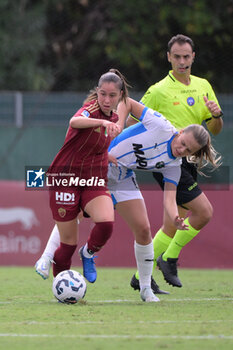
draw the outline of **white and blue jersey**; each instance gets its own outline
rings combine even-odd
[[[145,107],[139,120],[141,122],[127,128],[112,141],[109,148],[109,153],[117,159],[119,167],[117,168],[112,165],[110,167],[115,167],[114,171],[109,169],[108,177],[111,184],[111,179],[114,175],[114,181],[118,182],[128,177],[132,176],[132,170],[139,170],[155,172],[161,172],[165,182],[171,182],[177,186],[180,178],[181,171],[180,166],[181,162],[181,158],[175,158],[172,154],[171,147],[171,143],[173,139],[178,132],[166,118],[161,114],[146,107]]]

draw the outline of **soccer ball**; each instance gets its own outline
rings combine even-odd
[[[73,270],[67,270],[60,272],[54,279],[52,288],[54,296],[62,303],[73,304],[77,303],[80,299],[84,298],[86,291],[86,283],[83,276],[78,272]]]

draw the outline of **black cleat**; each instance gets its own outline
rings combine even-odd
[[[161,258],[163,254],[159,256],[157,260],[157,265],[162,272],[164,277],[165,281],[169,284],[176,287],[182,287],[182,284],[177,275],[177,264],[178,258],[168,258],[167,261],[165,261]]]
[[[156,283],[152,276],[151,277],[151,288],[154,294],[170,294],[170,293],[166,291],[160,290],[158,285]],[[130,285],[134,290],[139,290],[140,292],[140,288],[139,281],[136,277],[135,274],[134,274],[131,280]]]

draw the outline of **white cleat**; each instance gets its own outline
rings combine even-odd
[[[36,262],[35,266],[36,272],[44,279],[48,279],[51,265],[52,261],[53,262],[49,257],[43,256]]]
[[[155,296],[151,288],[149,287],[145,287],[141,292],[140,290],[141,299],[145,302],[158,302],[161,300],[156,296]]]

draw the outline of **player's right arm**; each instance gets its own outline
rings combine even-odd
[[[176,200],[176,185],[173,185],[175,184],[169,182],[165,182],[164,191],[164,208],[166,212],[177,229],[182,230],[188,230],[188,225],[184,224],[184,219],[179,217],[179,215]]]
[[[120,130],[119,126],[112,122],[104,119],[88,118],[89,117],[78,116],[78,118],[75,114],[70,120],[70,124],[69,122],[70,127],[74,128],[75,129],[82,129],[96,127],[101,126],[105,127],[108,135],[113,138],[117,136],[121,130]]]

